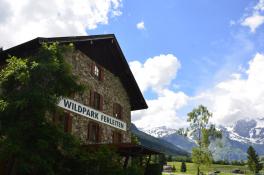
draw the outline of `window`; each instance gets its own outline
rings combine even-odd
[[[120,132],[114,131],[112,133],[112,143],[117,144],[118,143],[122,143],[122,134]]]
[[[117,119],[122,119],[122,106],[120,104],[116,103],[114,103],[113,108],[113,113],[114,117],[119,118]]]
[[[64,132],[71,133],[72,129],[72,115],[71,117],[70,113],[66,112],[62,115],[55,115],[53,118],[53,122],[56,124],[58,124],[62,126],[64,131]]]
[[[98,66],[96,64],[94,67],[94,74],[98,79],[100,75],[100,71]]]
[[[91,74],[97,79],[101,81],[103,80],[104,76],[103,68],[97,64],[93,63],[92,62]]]
[[[68,113],[66,113],[64,120],[64,132],[71,133],[72,129],[72,116]]]
[[[99,138],[101,137],[99,136],[100,132],[99,124],[98,124],[94,122],[89,122],[88,127],[87,140],[94,143],[98,143],[100,139]]]
[[[100,94],[91,90],[90,93],[90,106],[94,108],[95,109],[99,110],[103,110],[103,96]]]

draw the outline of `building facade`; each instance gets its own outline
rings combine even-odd
[[[129,128],[131,121],[131,107],[128,94],[118,76],[115,75],[105,68],[97,63],[82,52],[76,49],[72,55],[68,55],[64,58],[71,64],[73,68],[73,74],[80,78],[79,82],[84,85],[85,85],[86,89],[83,94],[74,95],[73,99],[78,102],[82,104],[95,109],[103,113],[117,118],[126,123]],[[130,131],[123,131],[93,120],[67,111],[66,117],[68,115],[66,123],[69,123],[67,127],[70,127],[70,132],[79,137],[85,143],[130,143],[131,139]]]
[[[131,134],[129,130],[131,123],[131,111],[135,110],[146,109],[147,105],[131,71],[119,45],[114,35],[96,35],[94,36],[70,37],[48,38],[37,38],[1,52],[0,57],[0,62],[4,63],[8,55],[25,56],[32,54],[40,47],[42,43],[50,43],[57,42],[61,44],[66,44],[73,43],[75,47],[74,51],[65,55],[65,59],[72,67],[72,73],[78,77],[78,82],[85,86],[85,91],[80,94],[75,94],[70,97],[65,97],[58,106],[64,110],[63,114],[54,116],[55,122],[63,122],[65,132],[69,132],[78,137],[85,144],[110,144],[131,143]]]

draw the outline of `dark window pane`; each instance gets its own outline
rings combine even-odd
[[[121,105],[120,105],[116,103],[114,105],[113,113],[114,117],[119,118],[117,119],[122,119],[122,109]]]
[[[99,141],[99,126],[98,124],[93,122],[89,122],[88,126],[88,130],[87,137],[88,141],[95,143],[98,143]]]
[[[94,108],[98,110],[100,110],[100,94],[99,94],[95,92],[94,95]]]
[[[113,131],[112,136],[112,143],[119,144],[117,143],[122,143],[122,134],[119,132]]]

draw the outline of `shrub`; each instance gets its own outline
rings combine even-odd
[[[186,172],[187,171],[186,164],[185,162],[182,162],[181,167],[181,172]]]
[[[176,168],[175,165],[173,165],[172,170],[174,172],[176,172]]]

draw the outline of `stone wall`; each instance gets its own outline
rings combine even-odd
[[[86,88],[83,94],[77,94],[72,98],[76,101],[85,105],[89,106],[90,90],[95,91],[103,95],[103,113],[113,116],[113,104],[116,103],[121,104],[123,109],[122,117],[122,121],[127,122],[127,130],[130,126],[131,122],[131,109],[128,95],[119,78],[104,68],[104,80],[100,81],[95,78],[91,75],[91,65],[94,61],[86,55],[80,51],[78,49],[72,53],[65,56],[66,61],[72,65],[73,74],[79,77],[78,81],[83,84]],[[90,144],[87,140],[88,123],[92,120],[76,114],[70,114],[73,116],[72,123],[72,133],[80,138],[85,144]],[[100,143],[112,143],[112,131],[117,131],[122,133],[122,142],[125,143],[131,142],[131,136],[129,131],[122,131],[114,128],[101,123],[99,125],[101,130],[100,139]]]

